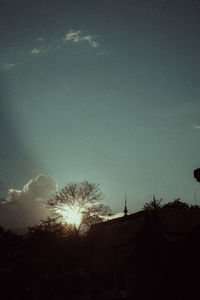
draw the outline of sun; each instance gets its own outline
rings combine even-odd
[[[68,224],[72,224],[76,226],[77,229],[80,225],[82,220],[82,214],[79,209],[75,208],[70,208],[66,206],[61,209],[57,210],[57,214],[58,212],[62,217],[64,222],[67,222]]]
[[[75,224],[77,228],[80,224],[82,219],[82,214],[76,210],[69,210],[68,213],[67,218],[66,218],[68,223],[73,224]]]

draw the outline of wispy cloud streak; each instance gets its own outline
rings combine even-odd
[[[16,65],[15,63],[5,63],[1,65],[1,69],[5,71],[12,69],[17,66]]]
[[[49,41],[41,35],[36,39],[35,40],[35,46],[33,43],[32,49],[31,49],[23,55],[26,56],[39,57],[42,55],[46,54],[46,53],[55,49],[59,49],[67,46],[68,43],[80,43],[80,47],[82,43],[86,43],[89,47],[94,48],[95,48],[99,47],[99,43],[95,40],[94,36],[89,34],[88,35],[84,35],[80,29],[76,31],[72,29],[70,29],[65,35],[64,37],[61,37],[56,40],[54,39],[53,41]],[[7,62],[0,64],[0,71],[5,71],[10,70],[16,67],[19,63],[5,63]],[[101,51],[96,54],[99,55],[103,55],[105,51]],[[24,62],[19,62],[21,66]]]
[[[92,35],[89,35],[83,36],[80,30],[76,31],[75,31],[71,29],[71,31],[70,29],[66,35],[65,35],[64,39],[65,43],[67,41],[71,41],[75,43],[82,42],[80,41],[84,41],[88,42],[89,45],[93,48],[95,48],[99,46],[99,45],[94,39]]]
[[[200,125],[193,125],[194,130],[195,129],[199,129],[200,131]]]
[[[40,49],[36,48],[35,48],[31,50],[31,54],[34,55],[38,55],[40,53]]]
[[[46,41],[45,40],[42,36],[38,38],[37,37],[37,41],[42,42]]]

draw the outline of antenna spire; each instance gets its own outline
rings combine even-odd
[[[124,212],[124,216],[127,216],[128,212],[127,205],[127,195],[125,192],[125,201]]]

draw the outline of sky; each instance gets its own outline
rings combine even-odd
[[[43,187],[45,196],[39,197],[40,201],[46,199],[55,188],[60,189],[68,182],[79,182],[85,180],[99,184],[104,194],[104,201],[116,213],[123,210],[126,192],[129,213],[137,211],[154,196],[167,202],[179,198],[191,204],[200,204],[200,185],[193,179],[193,169],[200,167],[200,2],[196,0],[152,0],[55,0],[0,0],[0,34],[1,38],[0,59],[0,131],[1,135],[0,158],[0,197],[5,200],[1,200],[0,215],[4,220],[11,219],[11,201],[17,206],[14,219],[24,220],[26,213],[21,215],[20,205],[25,202],[30,212],[38,200],[36,189]],[[29,188],[35,190],[30,195]]]

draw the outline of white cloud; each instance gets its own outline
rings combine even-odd
[[[68,41],[72,40],[74,42],[79,42],[81,39],[80,34],[81,36],[81,31],[77,31],[69,30],[69,31],[65,36],[65,40]]]
[[[1,70],[5,70],[4,71],[12,69],[12,68],[16,67],[16,64],[12,63],[4,63],[6,64],[2,64],[1,68],[3,69]]]
[[[23,227],[32,226],[36,224],[47,216],[48,212],[46,205],[47,201],[52,197],[56,190],[56,181],[50,176],[40,174],[40,175],[35,178],[30,180],[23,188],[22,190],[8,189],[8,196],[6,202],[0,204],[0,224],[8,228],[14,227],[16,228]]]
[[[200,129],[200,125],[193,125],[193,128],[196,129]]]
[[[85,36],[81,39],[87,41],[89,42],[87,43],[89,43],[91,47],[95,48],[98,47],[98,43],[94,40],[93,39],[91,35],[86,35],[88,36]]]
[[[88,35],[84,36],[82,35],[80,29],[79,31],[69,30],[67,34],[65,35],[64,40],[65,41],[71,41],[76,43],[81,41],[85,41],[88,42],[89,45],[93,48],[99,47],[98,46],[99,44],[95,41],[92,35]]]
[[[35,48],[31,50],[31,54],[34,55],[36,55],[40,53],[40,49],[36,48]]]
[[[46,40],[41,36],[42,37],[37,38],[37,41],[42,42]]]
[[[29,55],[34,56],[43,55],[48,52],[52,50],[62,48],[66,42],[81,43],[81,42],[86,44],[90,47],[95,48],[99,47],[99,44],[95,39],[93,35],[83,35],[82,31],[81,30],[77,30],[77,31],[70,29],[65,35],[63,39],[59,38],[51,43],[45,40],[45,39],[42,35],[35,39],[35,44],[36,47],[31,49],[29,53]],[[23,62],[20,62],[16,64],[14,63],[6,63],[0,64],[0,71],[6,71],[15,68],[15,67],[23,64]],[[105,54],[104,51],[100,51],[97,55],[101,55]]]

